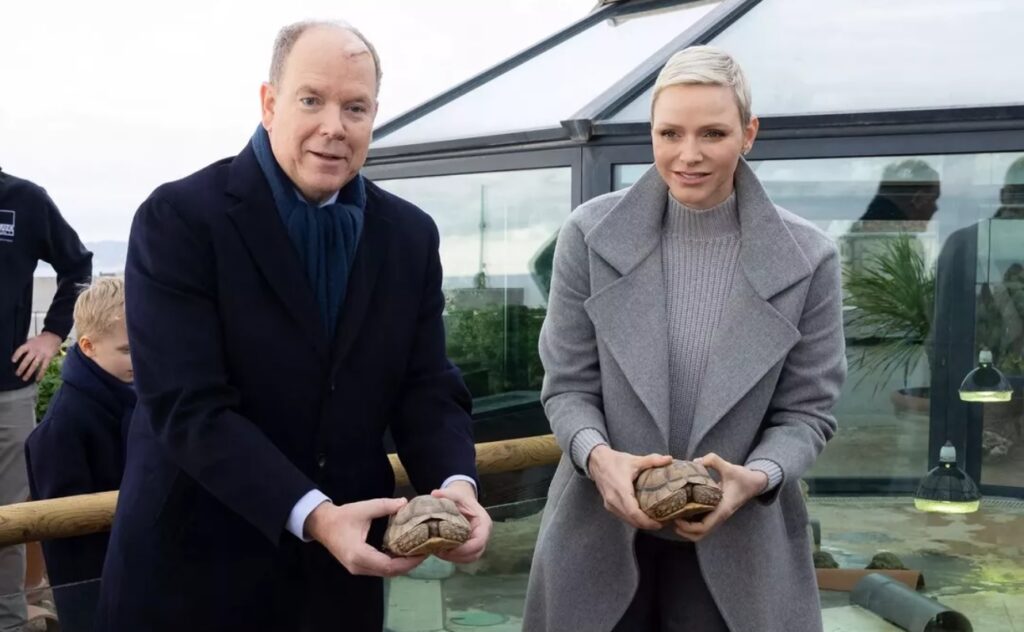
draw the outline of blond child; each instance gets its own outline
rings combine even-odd
[[[126,432],[135,401],[132,367],[125,322],[124,284],[121,278],[101,277],[78,296],[74,310],[74,328],[76,343],[70,347],[62,367],[62,384],[55,394],[43,419],[26,440],[26,458],[31,493],[34,499],[45,499],[118,489],[123,471]],[[44,555],[62,629],[66,632],[91,631],[99,592],[99,583],[108,542],[107,533],[43,542]]]

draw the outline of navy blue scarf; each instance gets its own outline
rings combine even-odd
[[[358,175],[342,188],[335,202],[321,207],[314,206],[304,199],[278,164],[272,152],[268,134],[260,124],[251,140],[257,160],[271,188],[276,206],[288,234],[295,247],[314,293],[327,334],[332,339],[341,306],[344,302],[350,272],[362,230],[366,200],[365,187],[362,176]]]

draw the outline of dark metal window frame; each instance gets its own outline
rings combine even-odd
[[[583,202],[581,181],[582,173],[582,153],[580,147],[563,147],[550,149],[538,149],[522,148],[518,151],[505,150],[499,153],[478,153],[467,155],[457,155],[399,162],[370,162],[361,172],[372,180],[405,179],[436,176],[442,176],[566,167],[571,169],[571,186],[570,197],[571,209]]]

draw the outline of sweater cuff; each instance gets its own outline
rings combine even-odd
[[[768,479],[767,485],[761,490],[761,494],[771,491],[781,483],[783,476],[782,468],[776,463],[768,459],[757,459],[747,464],[746,467],[751,470],[763,472],[767,475]]]
[[[594,428],[585,428],[576,433],[571,442],[571,457],[578,470],[582,471],[589,479],[588,459],[592,450],[601,445],[607,445],[607,440],[600,431]]]

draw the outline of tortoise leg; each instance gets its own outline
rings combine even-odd
[[[419,525],[408,533],[402,536],[396,543],[394,552],[398,555],[407,556],[428,555],[452,549],[458,546],[468,537],[468,533],[464,529],[465,536],[461,539],[453,538],[449,527],[454,527],[457,532],[459,528],[444,521],[429,520]]]
[[[430,530],[429,523],[423,523],[410,530],[397,539],[391,548],[392,552],[401,556],[409,556],[418,555],[415,551],[424,545],[430,539]]]
[[[653,519],[659,521],[667,521],[677,516],[684,508],[687,504],[688,500],[688,495],[686,489],[680,489],[671,495],[655,504],[648,509],[646,513]]]
[[[684,509],[680,512],[678,517],[688,520],[698,520],[704,515],[714,510],[718,505],[721,500],[722,493],[720,489],[708,485],[696,484],[691,486],[690,492],[691,496],[690,501]]]
[[[693,501],[700,504],[705,505],[717,506],[721,500],[722,494],[721,490],[711,486],[698,484],[693,486],[691,492],[693,497]]]
[[[468,540],[470,533],[468,529],[450,522],[443,521],[438,524],[438,537],[461,544]]]

